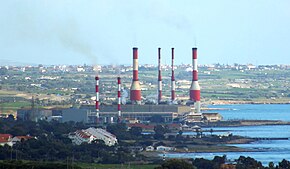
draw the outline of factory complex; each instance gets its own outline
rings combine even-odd
[[[100,103],[100,83],[101,79],[98,73],[95,77],[95,105],[82,105],[78,108],[72,108],[56,110],[40,110],[36,111],[27,109],[21,109],[17,111],[17,119],[38,121],[39,119],[54,120],[58,120],[62,122],[66,122],[70,121],[81,122],[92,124],[97,124],[118,123],[122,122],[131,123],[147,123],[151,122],[170,123],[176,122],[197,123],[209,121],[212,122],[221,120],[223,118],[217,113],[201,113],[200,92],[200,87],[198,82],[197,55],[197,48],[192,48],[192,81],[189,90],[187,103],[180,104],[180,102],[176,96],[175,91],[174,57],[174,48],[171,48],[171,99],[169,102],[165,102],[162,98],[162,81],[161,58],[161,48],[158,48],[158,74],[157,81],[158,85],[157,104],[145,104],[142,100],[141,88],[138,75],[138,48],[134,47],[133,50],[133,77],[130,89],[130,101],[124,104],[121,99],[121,93],[122,85],[120,76],[116,77],[117,81],[117,91],[109,91],[112,92],[116,92],[117,104],[108,105]]]

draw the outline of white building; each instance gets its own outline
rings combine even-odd
[[[73,133],[71,133],[69,134],[69,138],[73,140],[71,141],[75,144],[79,145],[86,142],[90,144],[92,141],[96,140],[100,140],[104,141],[105,144],[109,146],[113,146],[113,145],[117,144],[117,137],[103,129],[90,127],[91,128],[89,128],[85,130],[79,130]]]
[[[221,121],[223,119],[221,115],[218,113],[204,113],[202,114],[205,119],[209,122],[214,122]]]
[[[177,150],[173,147],[162,146],[158,146],[157,148],[156,146],[156,151],[174,151]]]
[[[148,151],[154,151],[156,149],[152,146],[147,146],[145,150]]]

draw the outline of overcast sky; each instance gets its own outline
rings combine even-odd
[[[0,0],[0,62],[7,62],[53,64],[132,64],[132,47],[139,47],[139,64],[157,64],[157,48],[162,47],[162,63],[170,64],[170,51],[173,46],[175,51],[176,64],[191,63],[191,47],[198,47],[199,64],[223,63],[228,64],[236,63],[271,64],[290,64],[290,0],[285,0],[161,0]]]

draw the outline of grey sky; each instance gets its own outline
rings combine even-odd
[[[191,63],[191,47],[198,46],[199,64],[224,63],[283,64],[290,64],[289,54],[290,42],[290,0],[284,0],[192,0],[59,0],[1,0],[0,5],[0,61],[14,61],[24,63],[63,64],[132,64],[132,47],[139,47],[140,64],[150,63],[157,64],[157,48],[162,47],[162,62],[170,64],[170,48],[175,47],[176,64]]]

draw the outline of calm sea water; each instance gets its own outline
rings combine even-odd
[[[166,154],[165,156],[169,158],[204,158],[211,159],[218,154],[219,156],[226,155],[228,159],[232,160],[236,159],[241,155],[245,156],[249,156],[254,158],[260,161],[265,165],[272,161],[277,164],[279,162],[283,159],[286,159],[290,161],[290,140],[263,140],[261,141],[257,141],[250,144],[238,144],[233,146],[260,151],[258,152],[233,152],[211,153],[186,153]],[[277,120],[290,121],[290,104],[283,105],[277,104],[271,104],[257,105],[247,104],[245,105],[213,105],[208,107],[215,108],[224,108],[227,110],[216,110],[211,112],[218,112],[226,119],[235,119],[268,120]],[[230,127],[214,127],[213,130],[225,130],[230,132],[236,135],[251,137],[258,137],[281,138],[290,138],[290,125],[267,125],[265,126],[252,126]],[[222,134],[226,132],[217,132],[214,134]],[[186,134],[195,134],[193,133],[183,133]]]
[[[217,112],[221,114],[224,118],[226,120],[232,120],[236,119],[243,120],[241,119],[258,120],[277,120],[290,121],[290,104],[255,104],[257,105],[251,104],[237,104],[233,105],[211,105],[207,107],[212,108],[224,108],[227,110],[218,110],[208,111],[211,112]]]

